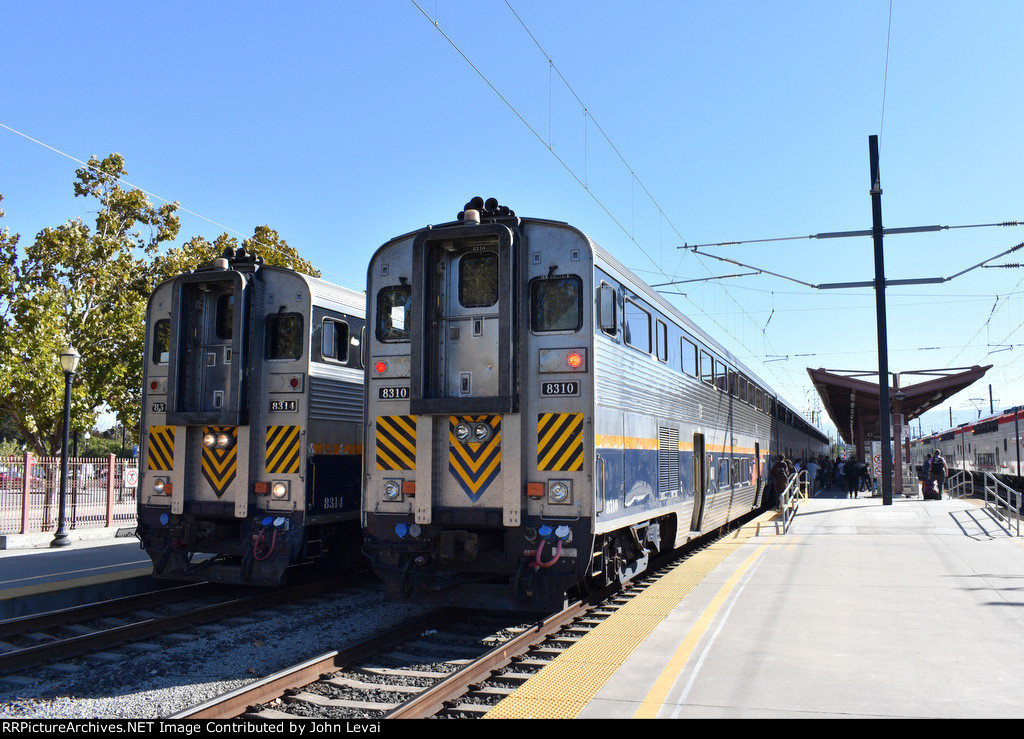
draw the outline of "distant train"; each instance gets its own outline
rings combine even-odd
[[[1024,449],[1021,444],[1024,439],[1024,409],[1017,408],[1008,410],[934,434],[911,441],[911,459],[914,465],[920,466],[928,454],[939,448],[951,470],[961,470],[974,474],[990,473],[1004,477],[1020,477],[1024,466]]]
[[[138,517],[138,534],[159,578],[278,585],[291,564],[320,557],[339,566],[357,558],[361,539],[358,522],[362,439],[364,295],[284,268],[268,266],[243,251],[227,252],[210,267],[180,275],[158,286],[150,298],[147,314]]]
[[[558,607],[574,587],[622,581],[645,569],[650,556],[715,530],[760,507],[770,456],[779,453],[798,459],[828,452],[828,440],[717,342],[581,232],[564,222],[517,217],[509,208],[475,198],[453,222],[414,231],[383,244],[369,263],[367,288],[366,423],[362,519],[367,553],[391,598],[479,608],[542,610]]]

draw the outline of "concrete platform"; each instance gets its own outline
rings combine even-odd
[[[71,534],[72,545],[61,548],[49,548],[52,534],[16,540],[17,547],[0,550],[0,619],[8,618],[142,592],[166,585],[151,578],[152,563],[134,536],[120,536],[121,529],[93,529]]]
[[[677,568],[551,664],[488,714],[488,718],[1012,718],[1024,716],[1024,543],[975,501],[903,499],[883,507],[881,498],[820,498],[804,501],[788,535],[763,535],[773,527],[750,528],[724,539]]]

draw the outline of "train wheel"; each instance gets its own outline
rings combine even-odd
[[[611,547],[612,551],[608,569],[614,573],[614,579],[620,586],[624,585],[630,578],[630,574],[627,567],[629,559],[628,554],[628,549],[620,538],[616,537]]]
[[[415,557],[409,556],[402,570],[400,590],[402,598],[408,598],[413,592],[415,574],[414,570],[415,564]]]

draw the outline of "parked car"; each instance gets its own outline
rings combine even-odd
[[[21,490],[23,485],[23,471],[17,468],[13,469],[5,467],[0,467],[0,488],[5,490],[17,492]],[[45,490],[46,481],[45,472],[42,467],[32,467],[31,471],[30,492],[41,492]]]

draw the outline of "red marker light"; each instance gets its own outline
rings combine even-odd
[[[386,363],[383,361],[378,361],[375,365],[375,370],[378,374],[382,374],[386,371],[387,367]]]
[[[294,377],[289,380],[291,388],[297,388],[299,384],[299,382],[298,378]]]
[[[583,358],[581,354],[577,352],[571,352],[567,357],[567,362],[569,366],[574,369],[581,367],[583,362]]]
[[[151,381],[150,388],[151,386],[151,390],[156,390],[160,387],[158,381],[154,380],[155,381]]]

